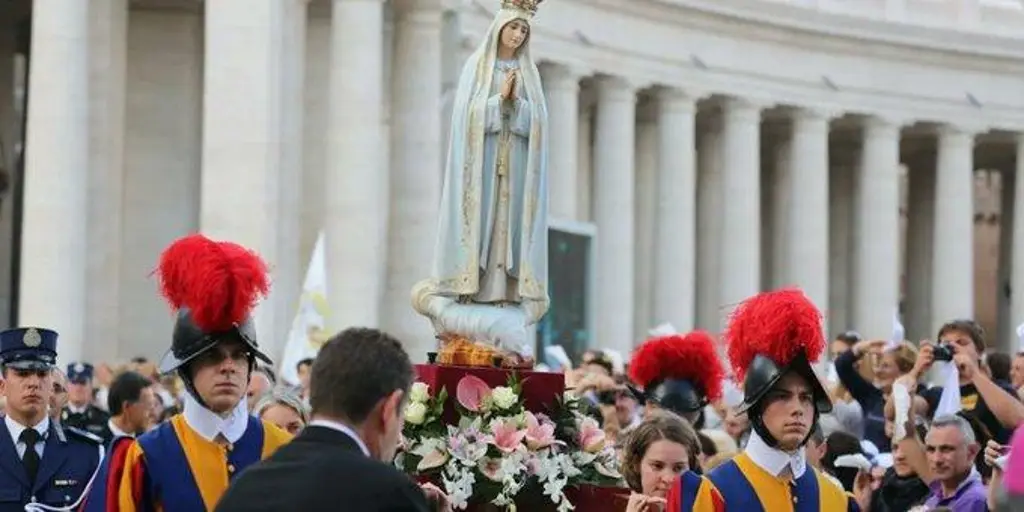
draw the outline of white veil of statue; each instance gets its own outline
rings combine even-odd
[[[413,308],[432,320],[439,334],[457,333],[477,341],[487,341],[524,353],[523,341],[510,339],[525,336],[525,327],[537,322],[548,310],[547,277],[547,110],[539,71],[530,54],[532,25],[510,64],[497,59],[503,29],[517,19],[530,25],[537,0],[504,0],[483,41],[468,59],[460,75],[454,103],[432,277],[413,287]],[[515,112],[510,122],[524,131],[517,134],[522,150],[516,149],[503,161],[508,168],[506,211],[492,206],[499,201],[496,166],[503,148],[495,149],[494,123],[501,111],[497,107],[494,78],[506,63],[517,70]],[[500,258],[511,284],[499,292],[508,296],[495,301],[480,296],[491,295],[491,291],[482,292],[482,278],[491,277],[494,251],[490,251],[494,230],[499,230],[507,239],[498,239],[509,248]],[[494,212],[508,212],[506,217]]]

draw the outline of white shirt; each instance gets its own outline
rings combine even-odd
[[[318,419],[310,422],[307,426],[318,426],[335,430],[344,433],[354,440],[366,457],[372,457],[366,445],[356,432],[346,425],[341,423],[323,419]]]
[[[86,406],[79,407],[69,402],[67,405],[68,410],[70,414],[84,414],[88,409],[88,404],[84,405]]]
[[[27,428],[13,420],[10,416],[5,416],[4,421],[14,443],[19,459],[23,458],[26,450],[26,445],[20,439],[22,432]],[[34,449],[41,459],[43,454],[43,450],[45,443],[45,439],[48,434],[50,422],[49,417],[44,417],[44,419],[34,426],[32,428],[40,434],[38,442],[35,444]]]
[[[751,430],[745,449],[748,455],[754,463],[774,476],[778,477],[788,465],[794,479],[800,478],[807,471],[807,466],[804,447],[800,447],[795,453],[788,453],[771,447],[753,430]]]
[[[248,425],[249,416],[246,397],[244,396],[227,417],[222,417],[200,405],[190,394],[186,394],[184,401],[183,413],[185,420],[189,426],[205,439],[213,442],[219,433],[230,443],[234,444],[243,436]]]
[[[111,418],[108,421],[107,427],[111,432],[114,438],[123,437],[135,437],[134,435],[126,432],[120,429]]]

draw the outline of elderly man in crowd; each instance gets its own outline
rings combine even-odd
[[[51,421],[60,424],[64,407],[68,405],[68,382],[63,371],[56,367],[51,371],[53,383],[53,394],[50,399],[49,414]]]
[[[986,489],[979,473],[974,466],[974,461],[980,449],[971,425],[964,417],[954,415],[936,417],[933,421],[925,439],[928,466],[934,480],[930,485],[932,492],[924,506],[930,510],[937,507],[948,507],[959,512],[982,512],[988,510]]]
[[[258,365],[252,371],[246,394],[248,404],[250,411],[257,415],[254,411],[256,404],[264,394],[268,393],[276,385],[276,380],[271,369],[263,365]]]

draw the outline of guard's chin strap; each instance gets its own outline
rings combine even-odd
[[[97,445],[99,457],[96,468],[83,489],[82,493],[74,503],[61,507],[52,506],[36,502],[27,503],[24,507],[25,512],[70,512],[76,510],[85,500],[104,462],[105,454],[105,446],[101,443]]]

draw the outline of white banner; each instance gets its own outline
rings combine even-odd
[[[329,333],[325,330],[330,312],[327,301],[324,234],[321,230],[317,239],[306,274],[296,316],[293,321],[277,374],[286,382],[293,385],[299,385],[296,364],[304,359],[315,357],[321,347],[329,337]]]

